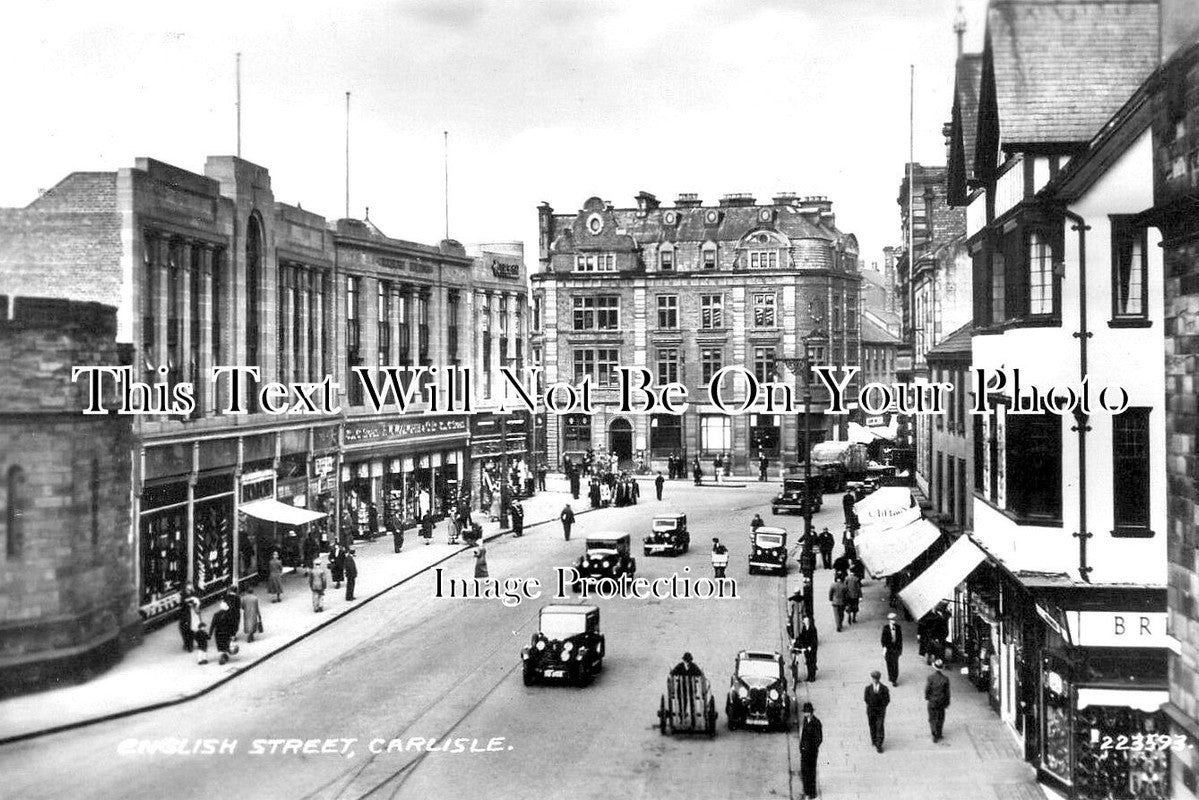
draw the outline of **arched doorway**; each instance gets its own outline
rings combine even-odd
[[[623,418],[617,418],[610,423],[609,430],[609,452],[617,456],[618,463],[622,465],[632,460],[633,452],[633,429],[630,421]]]

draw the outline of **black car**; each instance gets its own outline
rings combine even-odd
[[[786,573],[787,567],[787,530],[777,527],[761,526],[751,533],[751,550],[749,556],[749,574],[764,570],[782,573]]]
[[[630,534],[618,532],[601,532],[587,535],[584,554],[579,558],[575,568],[579,576],[579,580],[573,587],[577,592],[582,582],[609,578],[617,580],[623,575],[634,576],[636,569],[636,563],[630,552]]]
[[[771,504],[772,513],[777,515],[781,511],[804,514],[805,482],[804,478],[784,478],[782,492],[774,498]],[[809,499],[812,513],[818,512],[822,506],[821,484],[814,476]]]
[[[784,659],[778,652],[742,650],[737,656],[726,702],[727,723],[730,730],[742,727],[788,730],[790,726],[791,710],[791,701],[784,670]]]
[[[678,512],[654,515],[651,532],[643,538],[643,553],[647,556],[658,553],[668,553],[676,555],[687,552],[689,548],[689,535],[686,515]]]
[[[524,685],[529,686],[543,679],[560,679],[579,685],[589,682],[602,668],[606,641],[600,630],[599,608],[589,605],[552,604],[542,608],[539,617],[539,630],[533,634],[531,643],[522,650]]]

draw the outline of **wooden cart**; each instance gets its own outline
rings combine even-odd
[[[711,695],[707,679],[702,676],[680,675],[670,674],[667,679],[667,692],[662,695],[658,712],[660,733],[664,735],[670,733],[703,733],[711,737],[715,736],[717,713],[714,699]]]

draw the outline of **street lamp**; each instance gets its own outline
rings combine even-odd
[[[794,373],[798,373],[802,379],[803,418],[802,416],[804,459],[804,485],[802,510],[804,521],[804,535],[802,541],[802,551],[799,559],[803,584],[802,588],[806,615],[814,614],[814,576],[816,560],[812,531],[812,486],[810,432],[809,418],[812,398],[811,394],[810,371],[812,359],[811,341],[818,337],[818,331],[814,330],[801,339],[803,346],[803,357],[783,359],[784,364]]]

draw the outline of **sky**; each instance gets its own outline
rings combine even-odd
[[[144,155],[201,173],[207,156],[236,153],[236,55],[242,55],[242,157],[270,169],[275,198],[336,220],[346,209],[346,91],[350,91],[349,209],[393,237],[433,244],[446,235],[444,134],[449,131],[449,236],[465,243],[525,241],[527,264],[536,268],[537,205],[545,200],[559,213],[576,211],[593,195],[627,208],[642,189],[669,203],[685,191],[713,204],[725,193],[750,192],[762,202],[779,191],[829,196],[841,230],[856,233],[866,264],[882,260],[882,247],[900,242],[897,190],[908,158],[909,65],[915,65],[915,159],[924,164],[944,164],[943,123],[949,119],[956,40],[952,27],[959,0],[393,0],[389,2],[43,2],[27,0],[8,9],[0,36],[0,104],[7,118],[0,131],[0,207],[23,207],[72,171],[113,171]],[[967,23],[966,50],[980,49],[985,0],[962,0]]]

